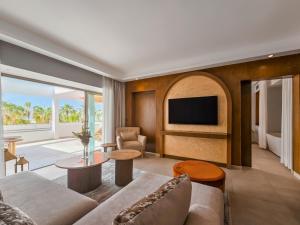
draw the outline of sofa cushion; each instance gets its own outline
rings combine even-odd
[[[16,207],[17,207],[23,211],[39,225],[69,225],[73,223],[97,206],[97,202],[91,199],[77,193],[61,185],[55,183],[31,172],[24,172],[0,179],[0,186],[5,202]]]
[[[102,203],[97,207],[74,224],[77,225],[111,225],[114,219],[122,209],[129,207],[142,198],[147,195],[155,191],[159,187],[166,182],[172,178],[170,177],[156,174],[148,173],[144,173],[114,195]],[[220,217],[220,221],[224,221],[224,202],[223,193],[219,189],[197,183],[192,183],[192,193],[191,204],[198,204],[202,206],[210,209],[214,212]],[[221,225],[224,223],[216,224],[217,225]]]
[[[13,207],[3,202],[0,202],[0,224],[3,225],[36,225],[36,223],[27,215],[19,209],[15,207]]]
[[[191,197],[191,183],[189,177],[186,175],[182,175],[172,179],[165,184],[161,186],[158,190],[145,197],[139,201],[129,208],[121,211],[117,216],[114,221],[114,225],[141,225],[145,224],[150,225],[163,225],[167,224],[178,225],[182,225],[184,222],[189,210]]]
[[[190,208],[189,213],[187,217],[186,221],[184,225],[214,225],[218,224],[218,225],[223,223],[224,222],[220,221],[220,217],[211,209],[200,205],[198,204],[192,204]]]
[[[123,148],[126,149],[126,148],[129,149],[141,149],[142,145],[140,142],[136,141],[125,141],[127,142],[123,142]]]
[[[137,133],[134,131],[128,131],[124,132],[121,132],[120,134],[123,141],[136,141],[137,139]]]

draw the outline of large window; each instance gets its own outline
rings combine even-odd
[[[52,102],[51,98],[52,88],[50,85],[41,84],[33,82],[15,79],[13,78],[3,77],[2,81],[3,121],[4,125],[14,125],[37,124],[48,124],[51,122],[52,110],[51,106]]]
[[[35,82],[2,76],[2,103],[4,130],[4,135],[8,136],[13,135],[21,136],[25,142],[33,142],[36,140],[44,140],[56,138],[65,138],[74,137],[73,132],[80,132],[85,121],[85,113],[88,108],[89,113],[86,118],[93,137],[93,146],[97,147],[101,144],[102,138],[103,108],[102,99],[102,95],[97,93],[91,93],[80,90]],[[89,96],[88,101],[85,101],[86,95]]]

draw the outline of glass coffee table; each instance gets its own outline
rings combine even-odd
[[[98,151],[93,152],[89,153],[89,159],[82,159],[82,156],[76,156],[62,160],[56,162],[55,165],[60,168],[67,169],[68,188],[80,193],[86,193],[95,189],[102,184],[102,164],[109,160],[108,154]]]
[[[133,159],[137,158],[141,156],[141,152],[136,150],[130,149],[124,149],[120,150],[113,151],[109,154],[109,158],[115,160],[115,184],[119,186],[124,186],[131,182],[133,178]]]

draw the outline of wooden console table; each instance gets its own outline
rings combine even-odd
[[[162,135],[182,136],[191,137],[210,138],[215,139],[225,139],[229,137],[230,135],[229,133],[215,132],[203,132],[187,131],[169,130],[163,130],[161,131]]]

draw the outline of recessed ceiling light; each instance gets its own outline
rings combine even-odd
[[[268,54],[268,58],[270,58],[274,57],[274,54],[270,54],[269,56]]]

